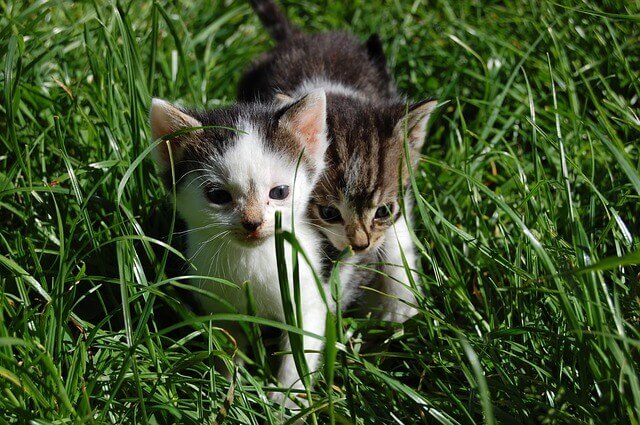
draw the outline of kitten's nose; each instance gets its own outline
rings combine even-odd
[[[244,228],[248,231],[250,232],[254,232],[262,223],[262,221],[253,221],[243,220],[241,223]]]
[[[370,245],[370,238],[368,233],[362,228],[357,228],[353,233],[349,235],[350,243],[353,251],[358,252],[366,250]]]
[[[366,250],[370,245],[369,241],[367,241],[366,244],[360,245],[352,245],[352,249],[357,252]]]

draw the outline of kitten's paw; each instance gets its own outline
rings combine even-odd
[[[216,357],[214,361],[214,369],[230,382],[237,372],[238,368],[244,366],[244,360],[235,355],[231,360],[220,357]]]
[[[406,321],[419,313],[417,309],[407,305],[399,306],[392,311],[386,311],[382,314],[381,319],[385,321],[398,323],[402,323]]]
[[[286,398],[284,393],[280,392],[268,392],[267,395],[268,399],[276,404],[281,405],[282,405]]]
[[[301,409],[302,410],[300,406],[286,395],[288,393],[280,392],[271,392],[267,394],[267,395],[270,400],[279,405],[285,407],[289,411],[289,415],[285,414],[285,409],[282,409],[280,412],[281,417],[278,419],[283,423],[288,419],[290,419],[300,413]],[[305,423],[304,418],[300,418],[293,422],[294,425],[300,425]]]
[[[283,392],[269,392],[267,395],[270,400],[279,405],[283,406],[292,411],[300,410],[300,406],[297,405],[291,398],[287,397],[287,393]]]

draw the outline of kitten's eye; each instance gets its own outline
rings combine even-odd
[[[276,200],[283,200],[287,198],[289,194],[289,186],[285,185],[281,185],[273,188],[270,190],[269,195],[270,198]]]
[[[331,222],[336,222],[341,220],[341,216],[340,212],[337,208],[330,206],[318,206],[320,216],[324,221]]]
[[[215,204],[220,205],[226,204],[232,201],[232,196],[228,191],[221,189],[211,189],[206,192],[207,197],[211,202]]]
[[[374,218],[377,219],[387,219],[392,214],[393,210],[393,205],[394,204],[390,203],[381,206],[376,210]]]

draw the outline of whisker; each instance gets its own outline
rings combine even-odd
[[[307,224],[314,227],[331,234],[335,236],[343,236],[339,233],[337,233],[317,224],[311,222],[306,220],[301,220],[302,223]]]
[[[219,238],[227,236],[232,231],[224,231],[220,233],[219,233],[208,239],[198,244],[198,250],[192,255],[190,259],[191,261],[201,252],[204,247]]]
[[[207,229],[212,228],[219,225],[219,223],[211,223],[206,225],[194,228],[189,229],[182,231],[178,231],[174,232],[174,235],[184,235],[192,232],[199,231]]]

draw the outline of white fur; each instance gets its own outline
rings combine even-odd
[[[345,178],[346,182],[346,186],[345,189],[347,193],[352,192],[358,187],[361,176],[360,176],[362,168],[367,161],[358,154],[358,152],[353,152],[351,157],[349,161],[349,166],[347,170]]]
[[[322,89],[327,93],[338,94],[359,99],[366,100],[366,96],[353,88],[338,82],[331,81],[327,79],[317,77],[310,79],[304,80],[296,89],[293,93],[287,94],[294,98],[300,98],[313,91],[318,89]]]
[[[380,307],[382,311],[381,319],[386,321],[403,322],[417,314],[418,310],[414,306],[417,300],[411,289],[411,284],[408,273],[411,273],[414,282],[419,282],[419,276],[415,271],[417,267],[417,258],[413,241],[412,242],[410,231],[404,217],[400,217],[386,232],[385,239],[382,246],[385,264],[383,268],[379,289],[384,295],[380,297]],[[402,254],[404,254],[410,272],[403,265]]]
[[[301,298],[304,330],[320,336],[324,335],[325,320],[327,308],[314,280],[311,267],[318,267],[320,263],[318,249],[320,238],[303,219],[314,181],[314,176],[308,176],[302,168],[298,168],[294,186],[296,160],[285,160],[283,155],[270,152],[250,124],[241,127],[245,132],[222,157],[212,158],[200,174],[192,173],[182,185],[177,197],[178,210],[189,226],[188,249],[196,274],[228,280],[237,286],[233,287],[204,278],[196,282],[198,286],[224,299],[239,313],[246,313],[247,302],[242,284],[247,281],[255,300],[258,316],[283,322],[285,321],[279,288],[274,238],[274,214],[281,210],[283,227],[288,230],[295,222],[295,235],[312,263],[310,267],[299,255]],[[243,234],[240,222],[250,183],[256,188],[262,211],[264,240],[256,245],[245,245],[239,236]],[[209,202],[204,194],[203,183],[208,180],[229,191],[234,199],[233,204],[220,206]],[[283,358],[277,378],[285,387],[302,388],[291,354]],[[322,339],[304,336],[304,349],[310,351],[306,356],[310,372],[317,369],[320,357],[318,352],[322,347]],[[290,185],[290,196],[281,202],[269,199],[269,189],[279,185]],[[211,313],[226,312],[224,307],[208,297],[198,296],[204,310]],[[246,339],[237,326],[225,325],[233,334],[242,349],[246,348]],[[290,262],[291,246],[285,242],[285,259]],[[290,351],[288,338],[283,338],[282,351]],[[293,287],[292,265],[288,263],[289,281]]]

